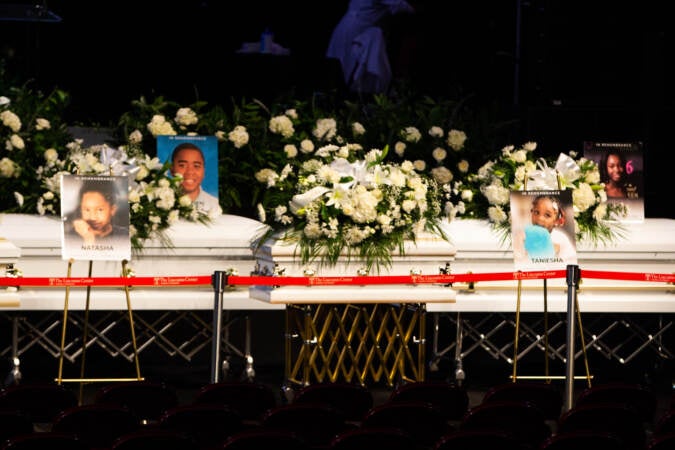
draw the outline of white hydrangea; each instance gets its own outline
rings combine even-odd
[[[4,125],[8,127],[15,133],[19,132],[22,126],[21,120],[16,114],[9,110],[5,110],[0,113],[0,119]]]
[[[508,217],[504,210],[499,206],[490,206],[488,209],[488,214],[489,220],[493,222],[498,224],[507,221]]]
[[[244,126],[238,125],[228,134],[228,139],[234,144],[235,148],[241,148],[249,142],[249,134]]]
[[[595,204],[597,201],[595,194],[592,188],[589,184],[585,183],[579,183],[578,187],[572,191],[572,196],[575,213],[579,212],[583,212]]]
[[[269,129],[272,133],[279,134],[286,138],[291,137],[295,132],[292,121],[285,115],[279,115],[281,116],[276,116],[270,119],[269,125]]]
[[[450,146],[453,150],[457,151],[461,150],[464,146],[467,136],[464,132],[456,129],[451,129],[448,133],[447,142],[448,146]]]
[[[166,120],[165,116],[161,115],[154,115],[151,120],[147,125],[148,131],[155,137],[159,135],[177,135],[176,131],[172,127],[171,123]]]
[[[334,118],[330,118],[317,119],[315,127],[312,133],[316,138],[321,140],[328,141],[332,139],[336,136],[337,132],[337,124]]]
[[[419,142],[422,137],[420,131],[415,127],[411,126],[405,128],[401,133],[402,138],[407,142],[411,143],[415,143]]]
[[[485,186],[481,186],[481,191],[491,205],[506,205],[510,200],[510,191],[506,188],[497,180],[496,182]]]
[[[433,178],[438,183],[442,185],[443,184],[449,183],[453,180],[454,176],[450,170],[443,166],[439,166],[434,168],[430,171]]]
[[[300,148],[301,152],[306,154],[311,153],[313,152],[315,147],[313,142],[311,140],[307,139],[303,139],[300,144]]]
[[[198,117],[195,111],[187,107],[178,109],[174,121],[182,128],[192,125],[198,124]]]

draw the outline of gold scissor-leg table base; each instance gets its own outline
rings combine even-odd
[[[289,305],[286,309],[286,336],[285,373],[287,384],[306,385],[316,382],[356,382],[362,385],[381,383],[392,386],[399,381],[422,381],[425,376],[425,304],[397,304],[376,303],[372,304],[321,304]]]

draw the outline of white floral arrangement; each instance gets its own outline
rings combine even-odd
[[[469,175],[470,163],[464,152],[468,136],[464,131],[452,128],[446,132],[440,125],[431,125],[424,135],[416,126],[408,126],[399,131],[399,138],[394,145],[394,153],[398,159],[411,158],[415,170],[420,173],[427,173],[438,184],[443,206],[443,214],[450,220],[465,213],[465,202],[472,199],[462,198],[460,194],[465,178]]]
[[[68,154],[64,159],[59,159],[55,151],[45,157],[46,163],[36,169],[43,188],[43,193],[38,200],[37,210],[40,215],[60,213],[60,179],[63,174],[98,175],[124,175],[129,177],[130,233],[132,248],[142,250],[145,240],[158,240],[170,248],[172,244],[165,231],[180,219],[207,224],[214,218],[195,208],[189,196],[181,194],[181,177],[168,175],[168,163],[161,163],[157,157],[151,157],[141,153],[134,156],[127,155],[127,148],[123,147],[116,149],[105,144],[86,147],[82,147],[82,140],[76,140],[67,144]]]
[[[366,151],[358,144],[344,143],[340,144],[320,142],[336,138],[336,122],[331,119],[318,119],[312,133],[313,138],[319,141],[318,147],[309,137],[300,140],[299,147],[289,143],[283,148],[288,162],[279,170],[264,168],[255,174],[256,180],[266,186],[264,199],[258,206],[260,220],[269,225],[269,230],[259,240],[260,245],[273,236],[285,241],[297,243],[302,264],[318,261],[320,265],[334,266],[342,256],[348,261],[355,258],[365,265],[366,270],[388,268],[392,265],[392,254],[397,251],[403,256],[405,240],[414,241],[421,231],[426,230],[448,240],[440,226],[441,208],[438,186],[434,180],[415,171],[413,163],[405,160],[401,165],[384,163],[388,148]],[[286,115],[273,117],[270,123],[270,131],[290,138],[294,132],[292,120]]]
[[[576,236],[577,242],[587,242],[594,245],[611,243],[623,237],[625,229],[619,220],[627,215],[627,207],[620,203],[608,203],[604,188],[604,184],[600,182],[600,174],[596,163],[583,157],[576,159],[576,153],[560,154],[554,162],[543,158],[535,159],[536,142],[527,142],[519,148],[510,145],[503,148],[499,157],[484,164],[461,189],[460,195],[465,198],[471,198],[472,202],[466,208],[465,217],[487,219],[495,230],[502,235],[502,242],[509,239],[511,228],[510,205],[510,190],[547,190],[572,189],[572,194]]]

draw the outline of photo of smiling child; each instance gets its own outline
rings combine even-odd
[[[105,260],[118,261],[130,259],[130,220],[128,196],[128,176],[91,176],[63,175],[61,179],[62,243],[62,257],[65,261],[69,259],[90,260]]]
[[[574,219],[572,205],[571,191],[557,191],[512,191],[510,196],[512,216],[512,240],[516,270],[565,269],[567,265],[577,264],[577,255],[574,231]]]

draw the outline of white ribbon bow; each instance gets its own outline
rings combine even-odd
[[[128,176],[129,180],[129,186],[132,187],[136,185],[135,180],[135,176],[140,169],[137,164],[135,158],[128,158],[127,154],[122,150],[113,148],[107,145],[103,145],[100,152],[100,162],[109,168],[111,174],[117,176]]]

